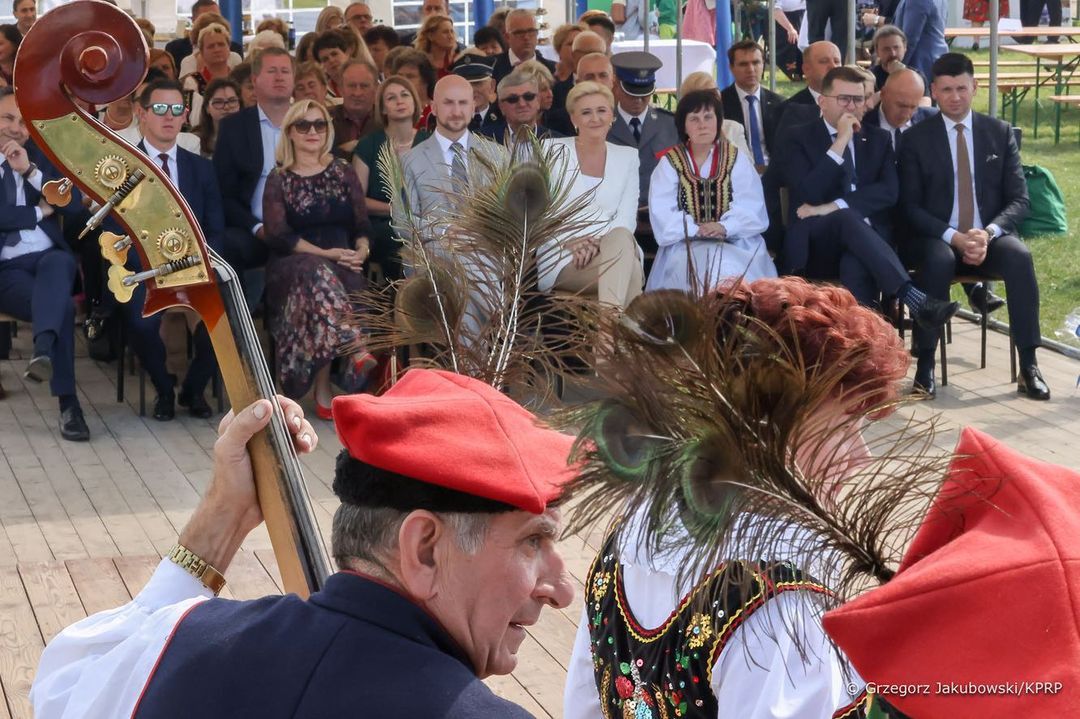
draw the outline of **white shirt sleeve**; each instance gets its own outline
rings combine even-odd
[[[698,235],[699,226],[688,213],[681,210],[678,203],[678,174],[666,156],[660,159],[650,178],[649,193],[649,207],[650,223],[658,246],[663,247],[683,242],[686,237],[692,238]]]
[[[582,614],[578,627],[568,668],[564,693],[564,719],[601,719],[603,715],[593,667],[588,626],[587,608],[583,608]]]
[[[174,628],[190,608],[213,595],[196,579],[166,558],[160,564],[147,584],[131,602],[119,608],[98,613],[66,628],[52,640],[43,652],[30,695],[36,719],[72,719],[86,717],[97,719],[129,719]]]
[[[729,208],[719,220],[726,230],[729,238],[746,237],[753,237],[761,234],[767,230],[769,222],[761,180],[748,155],[740,152],[733,167],[731,181],[732,193],[732,201]]]

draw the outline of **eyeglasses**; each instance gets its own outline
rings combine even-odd
[[[186,108],[183,103],[152,103],[149,107],[152,113],[158,116],[163,116],[170,112],[175,117],[179,117],[185,112]]]
[[[528,92],[520,95],[516,94],[509,95],[501,99],[502,102],[506,102],[508,104],[515,105],[519,103],[519,101],[523,100],[527,103],[531,103],[538,97],[538,93]]]
[[[240,99],[236,97],[229,98],[216,98],[210,101],[210,106],[217,110],[228,109],[238,107],[240,103]]]
[[[513,36],[518,37],[536,36],[538,33],[538,28],[530,28],[528,29],[520,29],[512,31],[509,34]]]
[[[863,96],[859,95],[834,95],[825,97],[830,97],[836,101],[840,105],[857,107],[863,105],[867,99]]]
[[[328,122],[322,119],[314,120],[301,119],[292,123],[291,127],[296,130],[301,134],[308,134],[313,130],[318,134],[322,134],[326,132],[328,128]]]
[[[369,14],[356,14],[347,19],[351,22],[354,20],[367,21],[369,22],[373,20],[373,15]]]

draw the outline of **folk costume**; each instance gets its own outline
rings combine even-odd
[[[658,251],[647,281],[646,290],[671,289],[704,292],[724,279],[742,276],[748,281],[776,276],[776,269],[769,255],[762,236],[769,223],[761,182],[750,157],[726,141],[720,140],[699,168],[685,143],[676,145],[666,152],[654,171],[649,184],[649,204],[650,221],[658,246]],[[724,241],[699,236],[699,226],[708,222],[720,222],[728,232]]]
[[[340,571],[306,602],[293,595],[242,602],[210,597],[206,586],[166,559],[131,604],[87,618],[60,633],[44,651],[31,695],[37,719],[61,717],[204,717],[317,718],[330,717],[528,717],[526,710],[494,695],[478,677],[464,651],[432,616],[400,590],[358,572]],[[571,438],[537,426],[533,415],[487,384],[448,372],[413,369],[381,397],[358,395],[335,398],[333,408],[339,438],[346,449],[339,458],[333,490],[345,504],[488,514],[516,510],[540,514],[558,495],[569,474],[566,461]]]

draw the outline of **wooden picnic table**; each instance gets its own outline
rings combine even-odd
[[[1010,45],[1001,47],[1004,51],[1026,55],[1036,61],[1036,75],[1033,137],[1038,138],[1039,114],[1039,92],[1042,81],[1040,76],[1043,69],[1043,61],[1047,61],[1047,68],[1050,72],[1047,78],[1048,83],[1052,81],[1055,86],[1054,94],[1059,96],[1067,93],[1070,81],[1080,62],[1080,43],[1058,43],[1056,44],[1026,45]],[[1060,141],[1060,131],[1061,103],[1055,103],[1055,143]]]
[[[1001,37],[1036,37],[1040,36],[1055,37],[1070,36],[1075,35],[1080,37],[1080,27],[1065,27],[1035,26],[1012,30],[1000,29],[997,34]],[[946,39],[959,38],[981,38],[990,36],[990,26],[982,27],[960,27],[946,28],[944,32]]]

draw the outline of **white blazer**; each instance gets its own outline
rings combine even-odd
[[[576,137],[543,140],[557,158],[554,169],[562,178],[574,178],[568,200],[573,200],[589,192],[593,193],[588,220],[590,224],[579,236],[602,237],[615,227],[622,227],[633,233],[637,224],[637,207],[639,195],[639,156],[637,148],[621,146],[606,141],[607,153],[603,177],[597,185],[595,179],[581,174],[575,143]],[[575,237],[555,237],[543,245],[538,254],[538,286],[541,291],[548,291],[554,284],[560,271],[572,261],[572,254],[564,245]]]

